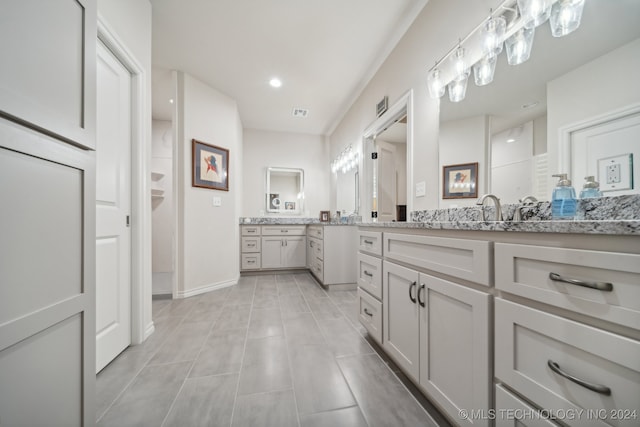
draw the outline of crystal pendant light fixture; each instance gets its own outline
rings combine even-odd
[[[585,1],[586,0],[560,0],[554,4],[551,11],[550,22],[551,32],[554,37],[562,37],[576,30],[580,24]]]
[[[430,71],[427,77],[427,83],[429,91],[431,98],[435,99],[439,98],[443,96],[445,91],[445,85],[441,78],[440,74],[440,70],[437,68],[435,68],[431,71]]]
[[[473,67],[475,84],[478,86],[483,86],[488,84],[493,81],[497,60],[497,55],[485,55],[482,59],[477,62]]]
[[[502,52],[504,38],[506,30],[506,20],[502,15],[497,17],[490,17],[482,28],[481,33],[483,41],[483,54],[487,55],[496,56]]]
[[[467,60],[465,56],[465,49],[461,47],[458,47],[451,58],[452,64],[454,68],[455,77],[448,85],[449,98],[451,102],[460,102],[465,98],[467,83],[470,72],[470,70],[466,62]]]
[[[535,32],[535,28],[527,28],[523,27],[517,31],[510,37],[505,40],[505,44],[507,53],[507,60],[510,65],[518,65],[528,60],[530,56],[534,36]]]
[[[534,28],[542,24],[548,20],[551,14],[553,0],[517,0],[517,5],[526,28]]]

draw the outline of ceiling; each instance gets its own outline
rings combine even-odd
[[[406,31],[428,0],[267,0],[151,0],[153,21],[153,118],[171,120],[171,70],[181,70],[236,100],[244,128],[325,135],[332,131]],[[292,110],[297,107],[308,109],[309,113],[306,118],[292,117]],[[282,79],[282,87],[275,89],[268,84],[273,76]]]

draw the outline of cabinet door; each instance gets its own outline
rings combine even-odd
[[[280,237],[263,237],[262,240],[261,256],[262,260],[262,268],[280,268],[283,266],[282,261],[281,254],[283,246],[283,239]]]
[[[306,261],[306,236],[297,236],[295,237],[288,237],[283,239],[284,243],[282,250],[282,266],[286,268],[300,268],[305,267]]]
[[[416,380],[419,378],[419,306],[416,298],[418,287],[419,275],[416,271],[385,261],[383,267],[383,347],[405,371],[408,374]]]
[[[473,408],[488,411],[491,404],[492,375],[489,356],[490,345],[489,326],[489,313],[490,295],[455,283],[421,273],[418,299],[421,306],[420,321],[420,383],[434,400],[454,419],[466,424],[488,425],[488,420],[463,421],[459,419],[459,410]]]

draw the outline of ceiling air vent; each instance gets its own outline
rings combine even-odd
[[[309,110],[304,108],[294,107],[292,111],[293,118],[294,117],[305,118],[308,116],[309,112]]]

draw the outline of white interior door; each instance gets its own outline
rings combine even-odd
[[[396,147],[392,144],[382,141],[376,140],[376,150],[378,154],[378,177],[377,181],[378,207],[378,221],[391,221],[396,220],[396,204],[397,196],[395,156],[396,151]]]
[[[97,53],[97,99],[96,180],[96,371],[98,372],[131,343],[131,234],[130,229],[131,191],[131,74],[122,64],[102,43],[98,42]]]

